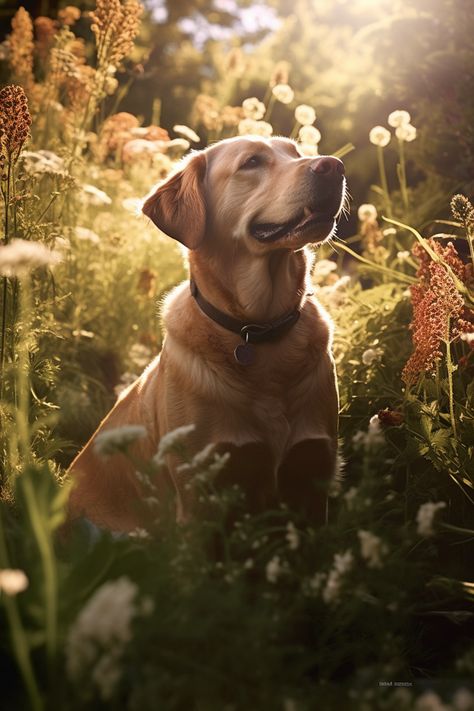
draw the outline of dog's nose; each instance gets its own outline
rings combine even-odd
[[[331,156],[322,156],[311,162],[311,170],[316,174],[323,174],[332,175],[336,174],[343,175],[345,174],[345,170],[343,162],[338,158]]]

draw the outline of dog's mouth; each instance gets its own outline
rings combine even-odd
[[[253,223],[250,227],[250,233],[252,237],[261,242],[273,242],[285,238],[299,236],[320,224],[327,223],[333,223],[337,215],[331,212],[327,212],[307,206],[295,218],[283,224],[267,223]]]

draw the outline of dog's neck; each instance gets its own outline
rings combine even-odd
[[[293,252],[284,250],[272,252],[264,256],[257,256],[247,253],[227,255],[220,254],[218,258],[200,250],[190,253],[190,271],[205,299],[222,311],[238,319],[256,322],[270,321],[300,306],[308,290],[309,259],[304,250]]]

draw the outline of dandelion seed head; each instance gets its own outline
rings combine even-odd
[[[404,124],[397,127],[395,131],[395,134],[398,139],[405,142],[410,142],[416,139],[417,133],[417,129],[413,125],[409,124]]]
[[[28,579],[24,571],[17,569],[0,569],[0,591],[9,596],[14,596],[24,591],[28,587],[29,583]]]
[[[272,93],[276,100],[284,104],[288,104],[292,102],[294,98],[294,92],[292,88],[287,84],[276,84],[272,89]]]
[[[311,125],[303,125],[299,130],[298,137],[302,144],[307,144],[317,146],[321,140],[321,133],[315,126]]]
[[[308,126],[314,123],[316,119],[316,113],[313,107],[305,104],[300,104],[295,109],[294,115],[296,121],[303,126]]]
[[[395,110],[389,114],[388,119],[388,123],[391,127],[396,128],[409,124],[411,120],[410,114],[405,110]]]
[[[177,133],[183,136],[187,140],[192,142],[199,143],[200,142],[200,138],[196,132],[188,126],[178,124],[173,126],[173,130]]]
[[[256,97],[249,97],[243,101],[242,106],[244,117],[248,119],[252,119],[256,121],[263,118],[265,114],[266,110],[265,104]]]
[[[391,135],[389,131],[384,127],[379,125],[371,128],[369,135],[369,139],[372,144],[380,147],[384,147],[388,145],[391,139]]]

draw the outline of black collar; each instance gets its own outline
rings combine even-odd
[[[201,310],[210,318],[219,325],[228,330],[240,335],[243,340],[247,343],[254,344],[266,341],[276,340],[289,330],[298,320],[300,316],[301,304],[289,313],[283,315],[272,321],[264,323],[248,323],[234,318],[223,312],[218,309],[205,299],[199,291],[196,283],[191,276],[190,281],[191,293]]]

